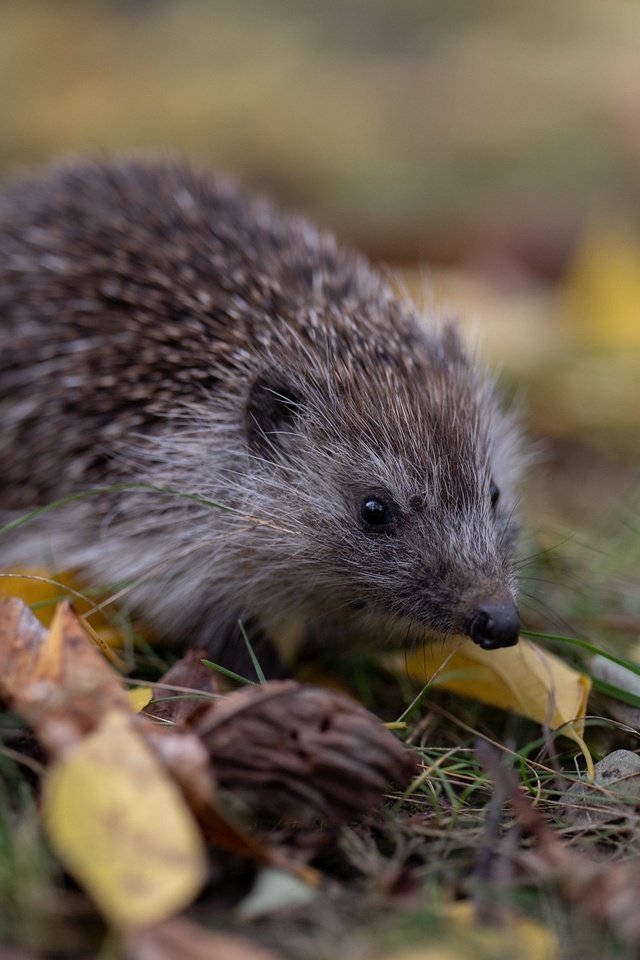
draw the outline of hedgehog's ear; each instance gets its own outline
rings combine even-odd
[[[260,373],[254,381],[250,389],[246,410],[246,422],[247,440],[250,451],[262,457],[274,460],[280,450],[285,449],[288,445],[301,409],[301,400],[298,392],[281,370],[269,369]]]

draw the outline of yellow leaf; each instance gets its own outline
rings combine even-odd
[[[82,585],[78,583],[73,573],[67,571],[57,572],[45,567],[21,568],[17,567],[4,571],[0,571],[0,597],[17,597],[30,607],[44,626],[51,626],[57,605],[64,599],[70,598],[77,613],[82,616],[91,611],[94,606],[94,601],[84,593]],[[91,613],[89,624],[104,644],[111,645],[122,645],[117,632],[101,612]]]
[[[137,687],[127,691],[128,698],[133,709],[137,712],[141,711],[150,703],[153,698],[153,690],[148,687]]]
[[[52,767],[44,788],[44,820],[52,845],[69,871],[93,898],[107,919],[117,926],[129,928],[156,922],[180,910],[195,896],[205,879],[205,856],[199,832],[180,792],[145,741],[136,731],[128,714],[116,709],[107,713],[99,727],[82,741],[72,754]]]
[[[587,676],[573,669],[557,657],[525,639],[521,639],[517,646],[490,651],[483,650],[469,640],[464,640],[430,644],[409,655],[406,660],[406,669],[412,678],[423,684],[431,682],[436,686],[523,715],[553,729],[569,724],[561,732],[575,739],[581,737],[584,729],[584,719],[591,682]]]
[[[70,593],[67,588],[71,585],[67,574],[55,574],[49,569],[45,567],[35,567],[33,568],[14,568],[0,572],[0,595],[4,597],[17,597],[30,607],[34,608],[33,612],[44,626],[50,626],[57,604]],[[78,597],[72,596],[73,601],[78,605]],[[76,584],[73,589],[78,589]]]

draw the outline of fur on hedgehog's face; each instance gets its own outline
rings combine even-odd
[[[430,391],[409,390],[407,377],[376,389],[368,379],[361,397],[352,392],[346,399],[339,386],[329,391],[295,381],[285,373],[269,371],[254,382],[247,410],[247,437],[268,500],[270,483],[273,495],[272,510],[297,531],[297,542],[291,545],[290,582],[300,595],[315,598],[324,612],[332,606],[357,613],[364,619],[411,624],[439,633],[466,634],[486,650],[516,644],[520,625],[511,552],[516,538],[514,476],[519,459],[517,437],[512,418],[501,413],[486,382],[476,376],[462,353],[439,370]]]

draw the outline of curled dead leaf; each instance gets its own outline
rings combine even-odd
[[[20,599],[0,599],[0,695],[29,722],[43,746],[55,756],[61,756],[98,723],[104,714],[113,707],[129,711],[131,707],[121,680],[88,638],[83,624],[68,602],[59,604],[48,632]]]

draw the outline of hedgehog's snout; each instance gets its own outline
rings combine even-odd
[[[490,600],[476,604],[467,622],[467,632],[473,641],[484,649],[490,650],[514,645],[518,642],[520,627],[520,618],[518,609],[514,601],[511,599],[504,602],[497,602]]]

